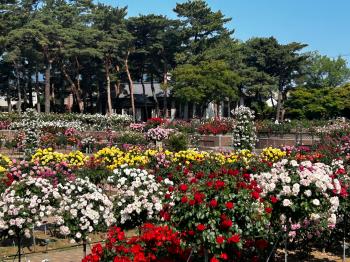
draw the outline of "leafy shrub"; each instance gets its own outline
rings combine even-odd
[[[177,152],[183,150],[187,150],[188,148],[188,139],[186,135],[182,133],[173,133],[173,134],[169,136],[168,140],[166,142],[167,147],[170,151]]]
[[[116,143],[122,144],[141,145],[146,145],[148,142],[144,136],[144,135],[138,132],[133,132],[130,131],[126,132],[116,138]]]

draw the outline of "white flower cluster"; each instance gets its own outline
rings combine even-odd
[[[305,161],[300,163],[294,160],[284,159],[274,164],[270,172],[265,172],[253,175],[254,178],[262,189],[262,196],[274,195],[278,198],[281,204],[282,212],[281,220],[282,224],[287,222],[294,223],[302,221],[293,221],[298,217],[303,221],[318,222],[321,220],[327,221],[328,227],[333,228],[336,223],[336,215],[339,205],[339,199],[337,195],[341,193],[341,185],[338,179],[334,178],[333,168],[323,163],[313,163],[309,161]],[[337,167],[342,167],[338,160],[336,163]],[[286,216],[287,212],[291,217]]]
[[[168,179],[164,179],[161,183],[156,181],[155,176],[144,170],[131,168],[124,167],[114,170],[114,175],[108,178],[108,181],[114,185],[117,191],[114,197],[115,209],[117,220],[122,224],[133,221],[142,221],[154,219],[156,214],[162,209],[162,200],[168,192],[167,191],[168,187],[173,185],[173,182]]]
[[[84,138],[81,141],[81,145],[86,147],[88,146],[92,146],[96,143],[97,143],[96,137],[95,139],[93,136],[89,136]]]
[[[23,175],[21,181],[16,181],[1,195],[0,204],[0,230],[4,230],[10,235],[24,235],[29,238],[33,226],[40,226],[44,219],[56,213],[60,197],[57,188],[54,188],[48,180],[38,177],[34,177]]]
[[[168,138],[169,136],[174,130],[172,129],[163,128],[158,126],[159,127],[149,129],[146,134],[146,137],[148,140],[161,141]]]
[[[255,148],[255,146],[257,139],[256,132],[256,128],[254,122],[254,111],[253,111],[247,107],[241,106],[235,110],[234,110],[233,114],[236,121],[236,125],[233,131],[233,147],[238,150],[247,149],[251,150]]]
[[[101,192],[103,191],[87,179],[78,178],[74,181],[65,183],[66,184],[58,184],[58,192],[63,196],[58,210],[58,214],[56,217],[56,222],[60,227],[60,233],[63,235],[71,235],[74,239],[79,241],[89,233],[100,227],[108,227],[114,223],[115,219],[113,215],[113,204],[106,195]]]
[[[103,130],[107,128],[113,127],[117,127],[121,125],[125,125],[129,124],[132,120],[131,116],[126,115],[110,114],[112,115],[92,114],[38,114],[35,110],[31,109],[27,109],[23,114],[18,117],[15,122],[11,123],[11,128],[16,130],[20,130],[24,128],[28,127],[28,125],[35,127],[38,129],[50,127],[55,127],[67,129],[68,128],[73,128],[80,131],[87,130]]]

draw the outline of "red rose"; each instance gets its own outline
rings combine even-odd
[[[131,262],[131,260],[127,257],[122,257],[124,256],[120,257],[116,256],[113,261],[114,262]]]
[[[168,212],[164,212],[164,211],[160,213],[161,217],[166,221],[169,221],[170,219],[170,214]]]
[[[213,182],[211,181],[209,181],[205,184],[209,187],[212,187],[213,186]]]
[[[197,183],[198,179],[197,181],[197,178],[192,178],[190,181],[190,183],[195,184],[193,183]]]
[[[265,207],[265,212],[269,214],[272,212],[272,208],[271,207],[267,207],[266,209]]]
[[[204,176],[204,172],[199,172],[196,174],[196,178],[199,179],[203,178]]]
[[[181,191],[186,192],[188,190],[188,186],[185,184],[181,184],[179,187],[179,188]]]
[[[103,248],[101,244],[99,243],[95,245],[94,245],[92,249],[92,253],[100,256],[103,254]]]
[[[103,252],[103,248],[101,244],[99,243],[95,245],[94,245],[91,251],[92,253],[97,255],[100,256],[101,256]]]
[[[235,169],[237,170],[234,170],[230,169],[229,171],[228,169],[228,174],[232,176],[235,176],[239,174],[239,170]]]
[[[278,199],[274,196],[270,196],[270,199],[273,204],[277,203],[278,201]]]
[[[240,235],[236,234],[234,235],[232,235],[228,240],[229,243],[239,243],[240,241]]]
[[[174,187],[173,186],[169,186],[168,190],[169,192],[173,192],[174,191]]]
[[[231,202],[227,202],[225,205],[227,209],[233,209],[234,205],[235,204]]]
[[[267,241],[264,239],[261,239],[257,240],[255,244],[258,249],[262,250],[267,248],[268,246],[268,241]]]
[[[252,198],[256,199],[256,200],[260,198],[260,194],[258,192],[254,191],[251,193]]]
[[[233,223],[232,220],[228,219],[224,219],[226,220],[222,220],[221,225],[223,228],[228,228],[232,227]]]
[[[205,195],[203,193],[197,192],[194,194],[194,198],[197,203],[200,204],[202,203],[204,198],[205,198]]]
[[[197,225],[197,230],[200,231],[204,231],[206,228],[206,226],[202,224],[198,224],[200,225]]]
[[[183,196],[181,199],[182,204],[183,203],[186,203],[188,201],[188,197],[187,196]]]
[[[224,260],[228,260],[228,255],[226,253],[222,253],[220,256],[220,258]]]
[[[187,233],[189,234],[187,235],[194,236],[195,234],[196,233],[192,230],[189,230]]]
[[[209,202],[209,206],[213,208],[217,207],[218,203],[217,204],[217,200],[213,199]]]
[[[196,205],[195,204],[195,199],[194,201],[193,199],[189,201],[189,205],[192,206]]]
[[[251,179],[250,178],[250,174],[246,173],[244,175],[243,173],[243,178],[247,180]]]
[[[168,199],[172,198],[171,197],[171,195],[167,193],[166,195],[165,193],[165,198]]]
[[[220,244],[224,243],[225,239],[223,236],[220,236],[216,237],[216,241],[219,245]]]
[[[186,176],[190,171],[189,169],[185,167],[183,171],[183,172]]]
[[[212,257],[210,261],[211,262],[219,262],[219,261],[216,257]]]
[[[215,182],[215,187],[217,190],[223,188],[225,186],[225,182],[220,180],[219,180]]]

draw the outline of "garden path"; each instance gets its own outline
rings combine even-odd
[[[29,262],[43,262],[41,261],[50,262],[79,262],[82,260],[83,256],[82,247],[80,246],[81,247],[76,247],[69,249],[58,250],[52,251],[45,253],[41,253],[29,254],[24,257],[26,258],[23,257],[22,261]],[[13,261],[13,258],[4,261],[8,262]],[[91,252],[90,251],[89,247],[87,247],[87,253]]]

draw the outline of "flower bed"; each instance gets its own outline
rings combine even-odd
[[[0,226],[6,233],[28,236],[27,226],[39,225],[45,217],[55,218],[56,236],[68,236],[74,240],[86,243],[90,232],[105,232],[108,228],[106,245],[97,245],[92,250],[92,254],[86,256],[85,261],[188,261],[196,261],[206,259],[213,261],[234,261],[245,258],[255,261],[260,258],[266,259],[275,243],[282,245],[281,239],[286,239],[294,245],[319,243],[324,237],[342,230],[341,223],[349,214],[349,192],[350,180],[348,175],[349,153],[349,139],[345,135],[330,148],[320,146],[316,148],[305,147],[266,148],[259,155],[247,150],[220,152],[189,150],[174,152],[163,149],[152,149],[140,147],[105,147],[89,157],[78,151],[62,154],[50,149],[40,149],[33,153],[29,161],[10,160],[2,155],[0,172],[2,183],[0,205]],[[135,227],[140,235],[126,239],[123,230]],[[338,241],[335,233],[331,238]]]

